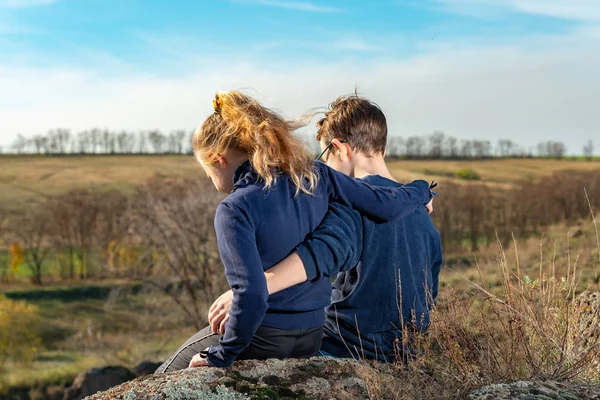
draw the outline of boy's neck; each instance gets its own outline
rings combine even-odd
[[[379,175],[391,180],[396,181],[388,169],[384,158],[383,154],[379,154],[371,156],[368,156],[361,153],[353,154],[352,158],[353,162],[353,171],[352,175],[357,178],[363,178],[369,175]]]

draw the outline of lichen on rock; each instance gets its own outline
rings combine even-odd
[[[290,359],[282,360],[274,359],[261,361],[249,360],[236,362],[233,366],[225,369],[213,368],[196,368],[165,374],[146,376],[96,394],[89,398],[94,400],[107,399],[171,399],[176,400],[187,399],[220,400],[296,399],[300,400],[361,399],[369,399],[367,384],[359,377],[362,370],[361,364],[348,360],[315,357],[311,359]]]

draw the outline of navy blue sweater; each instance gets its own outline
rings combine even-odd
[[[408,216],[386,223],[378,224],[347,207],[331,203],[329,211],[320,226],[296,249],[304,263],[309,279],[321,280],[325,276],[333,276],[339,272],[333,284],[331,303],[326,310],[326,319],[322,350],[339,357],[374,358],[384,361],[393,361],[398,352],[395,346],[395,339],[401,339],[400,327],[404,324],[417,330],[425,330],[429,324],[429,310],[438,293],[438,278],[442,263],[442,251],[439,233],[424,208],[420,207]],[[377,186],[402,187],[397,183],[380,176],[367,176],[364,181]]]
[[[319,180],[314,194],[296,194],[296,188],[287,175],[280,175],[272,187],[266,191],[262,180],[247,161],[235,172],[233,192],[216,207],[215,227],[220,255],[225,269],[225,275],[234,294],[229,319],[219,345],[208,352],[208,363],[212,366],[229,366],[249,343],[260,325],[282,329],[305,329],[322,326],[324,322],[324,307],[329,304],[331,290],[329,278],[323,277],[294,286],[269,297],[264,272],[290,254],[324,218],[330,201],[336,201],[353,207],[360,212],[375,218],[389,220],[408,214],[429,201],[430,195],[427,181],[418,181],[399,188],[376,188],[335,171],[321,163],[314,163]]]

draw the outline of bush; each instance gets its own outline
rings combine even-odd
[[[456,171],[455,176],[460,179],[467,180],[480,180],[481,176],[474,170],[470,168],[465,168],[467,169],[463,169]]]
[[[0,376],[3,376],[2,370],[5,362],[9,360],[24,361],[31,361],[37,352],[40,344],[40,339],[37,333],[39,320],[37,307],[24,302],[11,300],[0,294]]]
[[[515,259],[511,263],[499,243],[495,276],[501,280],[500,287],[493,290],[487,284],[480,269],[481,282],[467,281],[475,290],[468,292],[447,288],[431,315],[431,325],[427,334],[412,335],[405,329],[402,336],[407,345],[420,350],[407,364],[399,363],[398,373],[408,376],[404,386],[396,390],[405,398],[465,398],[466,393],[481,386],[503,382],[535,380],[570,381],[574,380],[597,381],[600,371],[600,295],[581,284],[581,268],[567,258],[561,273],[556,270],[555,260],[540,260],[539,272],[530,276],[523,270],[515,246]]]

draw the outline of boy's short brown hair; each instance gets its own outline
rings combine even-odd
[[[329,105],[329,111],[325,112],[325,117],[317,122],[318,127],[317,140],[323,140],[329,143],[335,138],[347,140],[349,145],[354,149],[367,155],[373,155],[385,152],[387,140],[387,124],[385,116],[379,106],[365,98],[355,94],[339,97]]]

